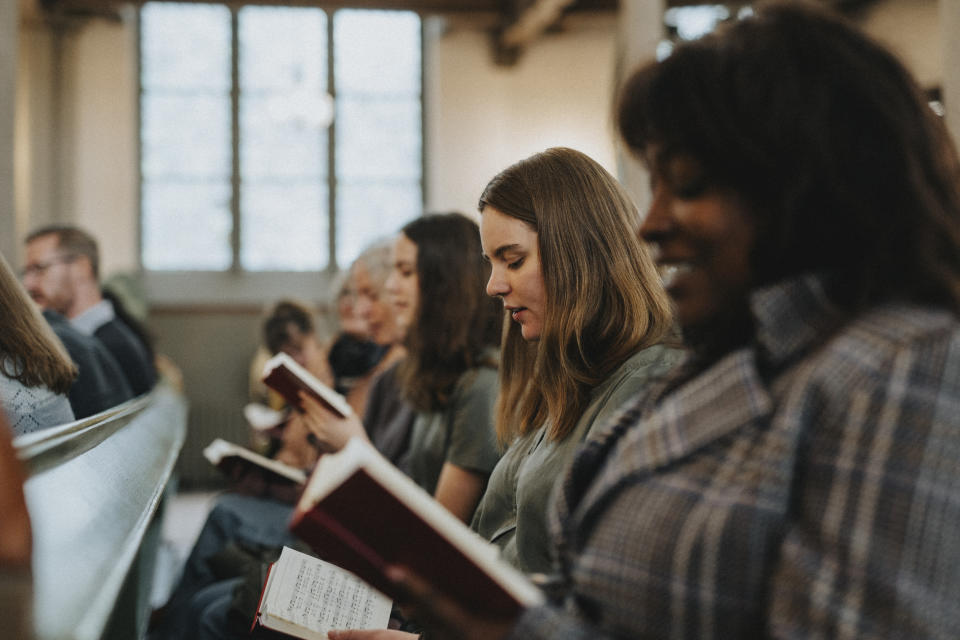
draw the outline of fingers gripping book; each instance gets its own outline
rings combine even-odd
[[[332,411],[342,417],[349,417],[353,412],[345,397],[325,384],[285,353],[280,352],[268,360],[264,365],[262,382],[281,394],[290,406],[300,407],[301,402],[298,396],[299,391],[306,391]]]

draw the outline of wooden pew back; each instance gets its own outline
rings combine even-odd
[[[90,418],[17,438],[14,443],[29,473],[24,490],[33,530],[32,636],[38,640],[98,640],[108,638],[136,639],[142,635],[149,610],[149,593],[159,537],[159,518],[155,517],[186,433],[186,403],[181,395],[162,385],[154,391]]]

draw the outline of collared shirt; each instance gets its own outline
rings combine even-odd
[[[70,320],[71,324],[80,332],[91,336],[103,325],[109,322],[115,318],[115,311],[112,303],[108,300],[104,299]]]
[[[841,324],[818,279],[810,276],[757,292],[750,300],[756,327],[755,344],[733,351],[654,402],[641,401],[580,452],[557,497],[550,523],[562,568],[561,598],[555,605],[527,610],[510,638],[752,638],[956,638],[960,622],[960,323],[950,312],[902,303],[882,304]]]

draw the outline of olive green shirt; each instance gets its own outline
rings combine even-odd
[[[526,573],[549,573],[552,569],[551,547],[546,520],[546,511],[554,485],[572,459],[577,447],[615,416],[621,406],[641,392],[647,384],[665,375],[682,357],[682,351],[656,344],[636,353],[593,390],[590,403],[569,435],[559,442],[546,439],[547,426],[520,437],[507,450],[491,474],[488,486],[473,519],[472,528],[501,549],[502,557]]]
[[[496,369],[491,367],[481,367],[469,370],[462,375],[453,392],[449,406],[443,410],[434,412],[418,412],[412,428],[409,452],[410,477],[430,494],[434,494],[442,467],[446,462],[487,477],[499,459],[493,420],[493,412],[498,390],[498,374]]]

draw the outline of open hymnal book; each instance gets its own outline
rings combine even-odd
[[[222,468],[232,464],[251,464],[273,473],[285,479],[301,485],[306,482],[307,477],[304,471],[278,461],[263,456],[240,446],[218,438],[211,442],[203,451],[203,456],[215,466]]]
[[[343,417],[347,417],[353,413],[352,408],[343,396],[325,384],[285,353],[280,352],[268,360],[264,365],[262,382],[281,394],[290,405],[299,407],[301,403],[297,393],[301,390],[307,391],[335,413]]]
[[[285,546],[278,560],[271,565],[261,596],[254,624],[299,638],[311,640],[326,640],[328,631],[335,629],[385,629],[389,621],[392,602],[351,573],[328,563]]]
[[[383,457],[365,439],[353,438],[341,452],[321,457],[305,488],[291,521],[290,529],[314,549],[318,556],[356,574],[387,595],[398,597],[395,588],[384,572],[389,565],[402,565],[425,578],[444,593],[458,600],[477,613],[498,616],[515,615],[521,608],[541,603],[544,595],[524,575],[499,557],[499,550],[471,530]]]

